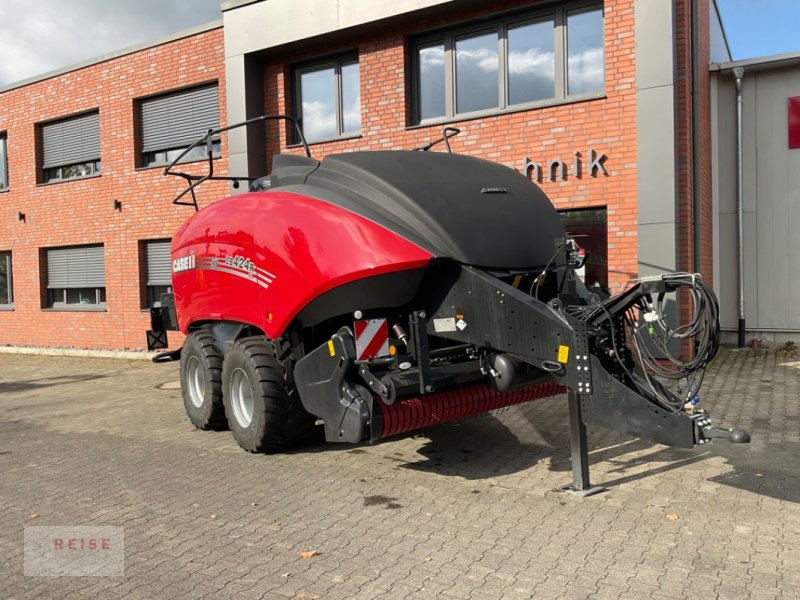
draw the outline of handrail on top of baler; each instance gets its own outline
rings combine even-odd
[[[269,120],[287,120],[293,124],[307,157],[311,157],[310,149],[299,122],[295,117],[288,115],[262,115],[242,122],[215,129],[210,129],[199,139],[184,150],[171,162],[165,168],[163,174],[181,177],[187,181],[188,187],[180,192],[171,202],[176,205],[193,206],[195,211],[199,210],[194,189],[206,181],[214,180],[234,181],[234,187],[238,187],[239,181],[253,181],[258,178],[246,176],[215,176],[213,166],[213,142],[215,137],[224,132],[237,128]],[[207,175],[201,175],[172,171],[173,167],[177,164],[190,152],[205,143],[207,147],[207,157],[209,168]],[[187,194],[191,194],[192,201],[188,202],[180,200]]]

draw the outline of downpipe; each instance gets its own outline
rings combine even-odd
[[[701,107],[700,103],[699,84],[700,73],[698,52],[699,46],[699,13],[698,0],[692,0],[691,6],[692,14],[691,61],[692,81],[691,85],[692,103],[692,171],[693,175],[692,192],[693,226],[693,272],[702,274],[702,184],[700,162],[700,113]]]
[[[742,81],[744,74],[744,68],[737,67],[733,69],[735,79],[737,98],[737,238],[738,274],[738,348],[744,348],[746,344],[745,339],[745,303],[744,280],[743,215],[743,114]]]

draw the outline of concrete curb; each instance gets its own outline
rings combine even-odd
[[[0,346],[0,354],[30,355],[49,356],[76,357],[89,358],[107,358],[133,360],[150,360],[158,353],[150,352],[122,351],[106,350],[70,349],[65,349],[42,347],[28,347]]]

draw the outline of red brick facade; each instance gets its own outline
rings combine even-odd
[[[694,177],[693,156],[692,119],[691,24],[690,2],[678,2],[676,11],[677,79],[678,150],[677,161],[679,177],[679,211],[680,251],[679,264],[682,269],[690,272],[694,272],[694,219],[693,208],[694,196],[693,183]],[[697,86],[700,95],[699,138],[700,163],[706,166],[702,169],[700,194],[701,198],[701,272],[710,284],[713,273],[713,232],[711,220],[712,210],[712,181],[710,176],[711,154],[711,132],[710,73],[708,67],[710,61],[709,14],[708,0],[700,0],[699,12],[698,58],[700,79]]]
[[[142,308],[141,241],[169,237],[192,211],[168,203],[181,185],[177,180],[163,177],[161,168],[137,169],[136,98],[210,81],[219,81],[221,119],[225,114],[223,31],[218,28],[0,93],[0,131],[8,134],[10,191],[0,193],[0,251],[13,251],[14,311],[0,311],[0,344],[100,348],[142,348],[150,317]],[[638,272],[636,83],[635,74],[634,0],[605,0],[605,94],[603,98],[453,122],[463,133],[452,141],[454,151],[486,158],[522,170],[526,157],[541,164],[546,172],[547,160],[562,159],[569,170],[565,181],[550,182],[545,172],[540,184],[558,208],[607,207],[609,282],[617,292]],[[375,26],[374,32],[335,45],[306,43],[302,52],[272,53],[263,66],[266,113],[292,113],[292,65],[335,53],[358,51],[361,99],[361,135],[356,138],[311,145],[315,158],[346,150],[414,148],[440,136],[442,125],[411,127],[409,41],[418,33],[497,12],[498,4],[390,29]],[[99,108],[101,132],[102,176],[50,185],[36,185],[35,123]],[[107,311],[101,312],[70,312],[42,309],[41,248],[88,243],[105,243]],[[681,266],[692,269],[692,197],[690,61],[688,0],[677,1],[678,121]],[[711,277],[711,178],[703,176],[703,272]],[[701,133],[702,161],[710,165],[708,71],[703,67],[701,83],[704,128]],[[267,157],[279,151],[300,152],[298,148],[286,149],[288,127],[269,122]],[[701,64],[707,64],[708,48],[707,0],[701,0]],[[587,172],[589,147],[608,156],[604,164],[609,174]],[[225,185],[205,185],[202,194],[203,202],[224,195]],[[584,167],[579,178],[572,171],[573,153],[578,150]],[[502,10],[537,6],[537,2],[502,2]],[[217,172],[227,172],[227,149],[224,137]],[[122,200],[122,211],[113,209],[114,199]],[[17,221],[18,211],[27,214],[24,222]]]
[[[540,184],[558,209],[606,206],[608,211],[609,280],[616,291],[637,274],[636,108],[634,19],[633,0],[605,0],[605,98],[451,123],[463,131],[452,143],[454,151],[493,160],[522,170],[526,156],[539,163],[559,158],[570,168],[574,151],[579,150],[585,167],[589,147],[608,155],[606,164],[608,175],[589,176],[585,169],[579,179],[569,174],[564,182],[551,182],[544,176]],[[359,50],[362,124],[360,138],[312,145],[314,157],[347,150],[414,148],[440,136],[442,125],[408,128],[411,95],[408,91],[408,37],[433,28],[463,21],[496,11],[497,4],[485,9],[451,15],[446,19],[416,23],[414,27],[380,32],[353,43],[320,47],[303,52],[278,56],[264,66],[266,112],[292,112],[290,65],[332,53]],[[269,156],[279,145],[285,146],[287,129],[274,127]],[[530,2],[505,2],[504,9],[537,5]],[[280,128],[280,143],[276,137]]]
[[[169,237],[191,213],[192,208],[171,206],[170,201],[182,184],[176,179],[162,176],[162,168],[137,169],[136,99],[204,82],[219,81],[221,119],[225,114],[223,39],[221,27],[0,93],[0,131],[7,133],[9,190],[0,194],[0,251],[12,250],[13,272],[13,311],[0,310],[0,345],[20,345],[109,349],[144,348],[144,331],[149,328],[149,313],[143,310],[140,241]],[[45,185],[37,184],[36,123],[99,108],[102,175],[95,177]],[[93,243],[104,243],[107,305],[104,312],[62,311],[43,309],[42,262],[40,255],[44,248]],[[217,169],[227,171],[225,139]],[[220,184],[211,194],[223,195],[226,185]],[[122,201],[122,211],[114,210],[114,199]],[[18,221],[18,212],[25,213],[25,221]]]

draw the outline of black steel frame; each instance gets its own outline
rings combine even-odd
[[[213,149],[213,139],[221,133],[242,127],[271,120],[286,120],[293,124],[307,157],[311,157],[310,149],[302,131],[299,121],[293,116],[280,114],[281,115],[264,115],[231,125],[214,129],[209,129],[207,133],[187,148],[164,169],[164,175],[170,175],[180,177],[187,181],[188,187],[180,192],[171,202],[176,205],[191,206],[197,211],[199,210],[195,190],[200,185],[207,181],[213,180],[232,181],[236,187],[240,181],[253,181],[258,178],[246,176],[214,176]],[[190,152],[197,147],[204,144],[207,146],[208,173],[204,175],[173,171],[174,167]],[[192,201],[188,202],[180,200],[187,194],[191,195]]]

